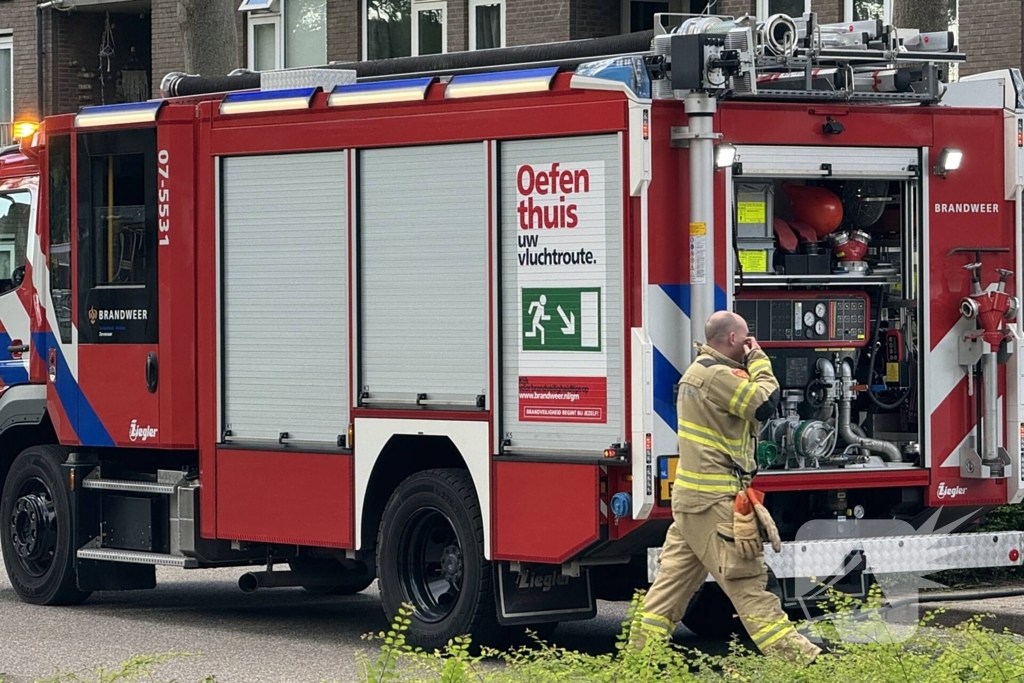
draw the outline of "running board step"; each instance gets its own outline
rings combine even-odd
[[[81,560],[88,560],[116,562],[184,568],[198,568],[198,560],[176,555],[106,548],[82,548],[77,551],[77,557]]]
[[[175,492],[175,485],[168,483],[147,482],[127,480],[87,478],[82,482],[83,488],[114,491],[170,495]]]

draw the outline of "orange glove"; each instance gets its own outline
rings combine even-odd
[[[741,558],[745,560],[755,559],[763,553],[763,545],[754,509],[745,492],[741,491],[736,495],[733,514],[733,535],[737,551]]]
[[[748,487],[744,492],[753,506],[753,511],[768,538],[775,553],[781,553],[781,541],[777,527],[770,514],[764,506],[764,494],[757,490]]]

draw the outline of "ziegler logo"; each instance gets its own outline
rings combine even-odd
[[[98,318],[98,312],[95,307],[91,307],[88,311],[88,317],[91,324],[95,324]]]
[[[517,589],[522,590],[531,590],[540,589],[544,592],[548,592],[552,588],[556,586],[564,586],[569,584],[570,577],[551,572],[535,573],[528,570],[523,570],[520,574],[517,584]]]
[[[937,491],[937,495],[939,499],[951,498],[955,498],[959,496],[967,494],[967,488],[959,486],[950,487],[945,484],[945,482],[940,482]]]
[[[156,439],[159,430],[150,426],[139,426],[136,420],[133,419],[130,426],[129,437],[132,442],[139,440],[144,442],[150,439]]]

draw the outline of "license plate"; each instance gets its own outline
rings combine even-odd
[[[658,461],[658,478],[659,482],[658,491],[658,504],[662,506],[670,505],[672,487],[675,477],[675,473],[678,460],[678,456],[659,456]]]

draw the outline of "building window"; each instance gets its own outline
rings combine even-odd
[[[801,17],[806,13],[811,11],[811,0],[757,0],[757,16],[762,19],[777,14],[783,14],[793,17]]]
[[[683,14],[690,14],[715,13],[718,0],[668,0],[664,1],[644,0],[622,0],[620,21],[623,33],[627,33],[651,30],[655,25],[655,15],[660,13]],[[677,25],[681,22],[677,19],[664,22],[668,28]]]
[[[412,55],[424,55],[443,54],[447,51],[446,2],[425,2],[414,4],[414,10],[416,29],[412,35]]]
[[[880,19],[887,23],[891,22],[893,0],[844,0],[844,21],[848,22],[865,20]]]
[[[447,52],[447,1],[395,0],[364,0],[364,59],[374,60],[419,55],[439,54]]]
[[[0,146],[12,142],[13,104],[13,58],[12,37],[8,35],[0,35]]]
[[[505,0],[470,0],[469,9],[469,46],[469,50],[498,48],[506,46],[506,39]]]
[[[323,65],[327,60],[326,31],[326,0],[246,0],[239,8],[248,12],[248,56],[249,68],[257,71]]]

